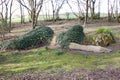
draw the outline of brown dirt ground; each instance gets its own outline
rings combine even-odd
[[[90,71],[88,70],[82,69],[84,70],[80,70],[66,71],[62,71],[61,73],[57,74],[55,73],[51,74],[43,72],[39,72],[36,74],[31,74],[22,76],[18,76],[7,80],[120,80],[120,70],[119,68],[115,69],[111,69],[109,68],[107,69],[99,69]]]

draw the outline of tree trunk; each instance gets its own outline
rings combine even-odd
[[[10,7],[10,12],[9,23],[9,33],[11,30],[11,25],[12,21],[11,23],[12,15],[12,8],[13,0],[11,0]]]
[[[55,21],[55,11],[53,9],[53,19],[52,17],[54,23]]]
[[[101,5],[100,0],[99,1],[98,11],[99,19],[100,17],[100,7]]]
[[[22,5],[20,3],[20,7],[21,19],[21,24],[24,23],[24,17]]]
[[[118,0],[116,0],[116,10],[115,12],[116,16],[116,20],[118,16]]]
[[[93,20],[95,13],[95,1],[92,0],[91,3],[92,4],[91,9],[91,19]]]
[[[36,13],[34,9],[32,11],[32,26],[34,30],[36,26],[36,14],[35,16]]]
[[[59,9],[58,9],[55,14],[55,20],[59,20]]]
[[[54,6],[55,8],[53,1],[54,0],[51,0],[52,8],[52,13],[53,11],[52,18],[53,22],[55,22],[55,11]]]
[[[108,21],[110,21],[110,16],[109,5],[109,0],[108,1]]]
[[[92,14],[92,19],[94,18],[95,12],[94,14],[95,6],[95,2],[93,2]]]
[[[43,4],[43,0],[39,0],[37,3],[37,0],[27,0],[27,2],[26,4],[24,0],[17,0],[18,2],[28,10],[29,13],[30,11],[30,16],[32,24],[31,22],[31,25],[33,29],[35,29],[37,22],[38,17],[41,10]]]
[[[89,0],[86,0],[86,12],[84,24],[84,27],[86,27],[86,25],[88,18],[88,4]]]

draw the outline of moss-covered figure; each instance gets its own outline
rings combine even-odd
[[[99,34],[95,37],[94,44],[100,46],[109,46],[112,42],[113,44],[113,40],[110,34],[101,33]]]
[[[26,49],[30,47],[38,46],[49,43],[51,40],[54,34],[53,30],[49,27],[45,26],[41,26],[37,28],[22,36],[17,39],[6,42],[2,44],[1,43],[1,47],[0,45],[1,49]]]
[[[84,39],[85,35],[83,31],[83,27],[80,25],[76,25],[74,26],[66,32],[66,36],[68,36],[68,39],[70,42],[79,43]]]
[[[113,43],[115,42],[114,35],[113,37],[111,29],[107,28],[100,28],[96,30],[96,37],[94,37],[93,42],[95,45],[102,46],[108,46]]]
[[[60,44],[61,47],[63,48],[67,48],[71,42],[78,43],[79,43],[84,39],[85,35],[83,31],[83,27],[80,25],[76,25],[74,26],[70,29],[69,30],[58,35],[57,39],[57,43]]]

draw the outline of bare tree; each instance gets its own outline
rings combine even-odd
[[[9,31],[10,33],[11,25],[12,21],[11,23],[12,19],[12,12],[13,0],[10,0],[12,1],[8,0],[10,1],[10,8],[9,11],[10,9],[9,16],[9,29],[10,27]]]
[[[5,33],[8,32],[10,32],[11,28],[11,22],[12,12],[12,8],[13,0],[0,0],[1,4],[0,5],[1,10],[0,11],[0,33],[2,36],[3,39],[5,37]],[[9,22],[8,23],[8,21],[9,21]]]
[[[20,3],[20,14],[21,20],[21,24],[24,23],[25,19],[24,21],[24,8]]]
[[[52,11],[53,15],[52,14],[53,18],[53,21],[55,21],[55,10],[54,5],[55,7],[53,0],[51,0],[52,7]]]
[[[6,26],[6,25],[10,33],[10,29],[11,29],[11,18],[12,18],[12,14],[14,13],[12,12],[13,0],[0,0],[2,4],[1,4],[1,11],[0,11],[0,15],[1,15],[1,21],[2,21],[2,23]],[[8,19],[9,19],[9,20]],[[9,21],[9,22],[8,21]]]
[[[116,4],[116,11],[115,9],[116,19],[118,16],[118,2],[119,4],[118,0],[114,0],[116,1],[115,6]]]
[[[110,5],[110,1],[108,0],[108,21],[112,21],[118,18],[114,18],[117,17],[118,11],[117,7],[118,5],[116,0],[114,0]]]
[[[32,25],[33,29],[36,27],[39,15],[40,12],[43,4],[43,0],[38,0],[40,1],[36,0],[17,0],[20,4],[26,8],[30,14],[30,17],[32,21]]]
[[[110,19],[110,9],[109,11],[110,0],[108,0],[108,5],[107,3],[108,7],[108,22]]]
[[[99,0],[98,5],[98,14],[100,18],[100,10],[101,4],[100,0]]]
[[[93,20],[95,13],[95,6],[96,0],[90,0],[90,5],[91,13],[91,17]]]
[[[67,3],[71,10],[73,14],[77,17],[79,16],[73,11],[72,7],[69,2],[69,0],[67,0]]]
[[[85,16],[85,14],[84,14],[86,10],[85,11],[85,6],[86,2],[83,0],[78,0],[72,1],[72,4],[76,6],[77,6],[78,10],[78,13],[74,12],[72,8],[73,8],[70,3],[69,0],[67,0],[67,3],[71,10],[74,15],[80,20],[84,20]]]
[[[89,0],[86,0],[86,13],[85,17],[84,26],[85,27],[88,19],[88,15],[89,5]]]
[[[79,17],[82,16],[84,17],[85,16],[83,11],[81,7],[83,7],[81,6],[86,4],[80,0],[77,0],[77,4],[79,15]]]
[[[60,19],[59,18],[59,13],[61,9],[65,2],[65,0],[51,0],[52,7],[53,17],[53,21]]]

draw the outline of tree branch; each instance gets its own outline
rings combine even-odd
[[[18,2],[28,10],[30,11],[30,9],[23,3],[21,2],[24,0],[20,1],[22,0],[17,0]]]

